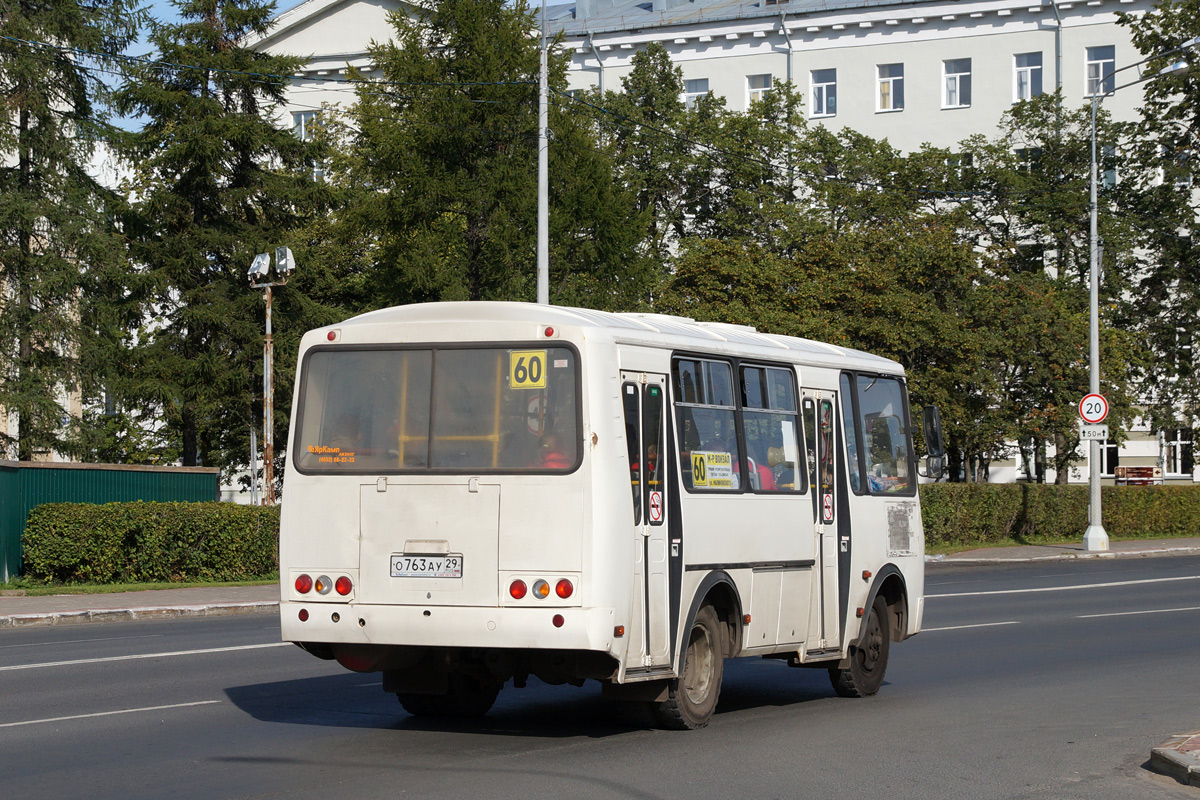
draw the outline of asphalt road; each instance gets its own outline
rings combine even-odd
[[[600,700],[598,687],[550,687],[531,680],[528,690],[505,690],[490,715],[480,722],[433,724],[412,719],[380,687],[379,676],[352,674],[279,642],[276,620],[270,615],[0,630],[0,792],[14,798],[438,797],[673,798],[1012,798],[1112,800],[1200,797],[1200,792],[1144,770],[1150,749],[1170,734],[1200,729],[1200,558],[1165,557],[996,567],[933,567],[928,572],[926,632],[893,648],[887,683],[877,697],[850,701],[835,696],[824,673],[751,658],[727,662],[722,700],[711,727],[692,733],[623,727]]]

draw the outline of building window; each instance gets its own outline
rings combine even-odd
[[[1193,433],[1191,429],[1169,429],[1163,431],[1164,451],[1164,473],[1168,475],[1191,475],[1194,467],[1193,452]]]
[[[1019,148],[1014,151],[1017,157],[1018,161],[1017,167],[1018,171],[1026,174],[1031,174],[1039,169],[1042,152],[1042,148]]]
[[[898,111],[904,109],[904,69],[903,64],[887,64],[877,66],[878,81],[877,106],[877,111]]]
[[[965,59],[944,60],[945,92],[943,98],[943,108],[956,108],[967,107],[971,105],[971,59]]]
[[[1119,466],[1119,446],[1110,440],[1105,440],[1100,443],[1101,470],[1100,471],[1102,475],[1109,476],[1115,475],[1115,468]]]
[[[811,91],[812,105],[811,116],[818,117],[835,115],[837,110],[837,92],[836,69],[823,69],[811,71]]]
[[[313,125],[316,121],[318,112],[314,110],[307,111],[293,112],[292,117],[292,129],[294,134],[303,141],[307,141],[311,139],[313,135]]]
[[[1107,144],[1100,147],[1101,153],[1100,157],[1102,166],[1101,185],[1105,188],[1110,189],[1116,187],[1118,180],[1117,165],[1117,153],[1115,145]]]
[[[772,76],[769,74],[747,76],[747,106],[757,101],[763,100],[770,91],[772,87]]]
[[[1115,68],[1115,46],[1087,47],[1086,75],[1087,81],[1087,95],[1106,94],[1114,90],[1114,81],[1113,72]]]
[[[1043,94],[1042,72],[1042,52],[1016,54],[1014,58],[1014,102],[1031,99]]]
[[[693,108],[699,98],[710,93],[709,82],[707,78],[684,80],[684,87],[683,102],[688,109]]]
[[[958,154],[952,154],[947,157],[946,162],[947,166],[954,171],[959,179],[966,179],[973,167],[973,153],[969,152],[963,152]]]

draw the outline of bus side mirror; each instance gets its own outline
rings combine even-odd
[[[940,457],[945,454],[939,407],[930,405],[924,407],[924,431],[927,455],[931,456]]]
[[[939,409],[935,406],[924,406],[924,432],[927,452],[926,467],[927,477],[937,480],[942,477],[944,470],[944,461],[945,449]]]

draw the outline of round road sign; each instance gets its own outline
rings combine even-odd
[[[1084,422],[1090,424],[1099,424],[1106,418],[1109,410],[1108,401],[1101,395],[1097,393],[1091,393],[1082,398],[1079,404],[1079,415]]]

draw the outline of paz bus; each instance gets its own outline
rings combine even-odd
[[[488,712],[504,683],[523,688],[531,675],[549,684],[600,682],[604,696],[671,729],[706,726],[718,702],[725,658],[757,656],[827,671],[839,696],[872,695],[881,687],[891,645],[919,633],[923,612],[924,544],[906,380],[899,363],[862,352],[739,326],[654,314],[626,314],[532,304],[472,302],[416,305],[379,310],[306,333],[300,347],[280,534],[282,638],[351,670],[382,673],[383,688],[414,715],[475,716]],[[932,406],[925,411],[929,469],[940,470],[940,422]]]

